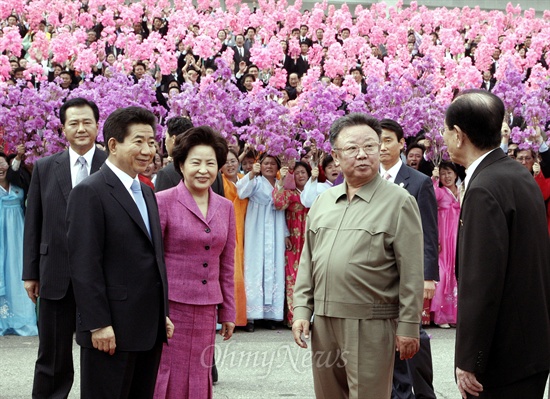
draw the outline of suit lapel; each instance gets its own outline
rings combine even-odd
[[[90,174],[92,174],[98,171],[103,164],[106,158],[107,158],[107,154],[103,151],[102,151],[97,148],[95,149],[94,155],[92,159],[92,166],[91,164]]]
[[[400,185],[402,184],[402,187],[406,189],[409,184],[410,173],[409,172],[405,164],[403,164],[399,170],[399,171],[396,176],[394,182],[395,184]]]
[[[71,172],[71,168],[69,155],[69,151],[65,150],[64,152],[60,154],[56,160],[56,164],[55,171],[56,177],[62,192],[65,199],[67,202],[72,187]]]
[[[99,172],[104,174],[106,182],[111,188],[111,194],[120,204],[123,207],[130,217],[139,227],[148,238],[150,238],[140,212],[135,202],[120,180],[112,171],[109,167],[104,167]],[[146,198],[146,203],[149,210],[149,206]]]

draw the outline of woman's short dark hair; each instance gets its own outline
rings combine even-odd
[[[200,126],[189,129],[183,134],[177,136],[172,153],[172,155],[176,171],[182,176],[181,166],[186,160],[191,149],[196,146],[201,145],[211,146],[214,150],[218,167],[218,171],[227,161],[228,148],[227,141],[217,132],[209,126]]]
[[[66,115],[67,109],[74,107],[75,108],[89,107],[93,110],[94,117],[96,124],[99,120],[99,111],[98,107],[95,102],[80,97],[76,97],[65,102],[61,107],[59,111],[59,116],[61,124],[64,125],[66,120]]]
[[[308,175],[308,177],[311,177],[311,168],[308,164],[301,161],[296,161],[294,168],[295,171],[296,169],[296,168],[300,166],[305,168],[306,171]]]
[[[123,143],[128,134],[129,127],[132,125],[141,124],[151,126],[152,130],[156,133],[156,116],[150,111],[141,107],[132,106],[130,107],[117,109],[109,115],[104,124],[103,129],[104,141],[107,149],[109,148],[108,143],[110,138],[114,138],[118,143]]]

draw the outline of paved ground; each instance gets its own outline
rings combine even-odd
[[[222,342],[220,337],[217,338],[216,353],[220,377],[220,381],[214,388],[214,399],[227,399],[286,398],[291,397],[305,399],[314,399],[310,362],[309,351],[298,348],[294,343],[289,330],[282,328],[276,331],[258,329],[253,333],[238,331],[230,341]],[[0,399],[26,399],[31,397],[33,369],[37,351],[38,340],[35,336],[29,338],[13,336],[0,337]],[[432,349],[434,368],[434,385],[438,398],[460,398],[453,376],[453,361],[455,329],[445,330],[431,327],[428,332],[432,337]],[[77,365],[76,383],[69,399],[79,399],[78,369]],[[78,347],[75,343],[75,362],[78,366]]]

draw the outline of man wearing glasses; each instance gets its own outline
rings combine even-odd
[[[410,359],[419,350],[419,328],[423,286],[423,240],[420,214],[415,199],[407,191],[379,176],[380,122],[363,114],[354,113],[336,120],[331,127],[330,138],[334,160],[341,168],[346,182],[324,192],[312,206],[307,217],[306,239],[300,263],[294,295],[294,314],[293,333],[295,342],[305,349],[307,345],[301,336],[309,339],[311,317],[315,313],[315,330],[311,339],[314,383],[316,398],[390,398],[392,388],[392,376],[395,350],[399,351],[402,359]]]

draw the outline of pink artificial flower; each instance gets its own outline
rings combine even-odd
[[[269,81],[269,85],[274,87],[278,89],[284,89],[286,85],[287,79],[287,72],[285,69],[279,68],[275,70],[275,74],[270,77]]]
[[[19,57],[21,56],[22,44],[22,39],[19,32],[19,28],[15,26],[16,27],[3,27],[3,34],[0,38],[0,52],[7,52]]]

